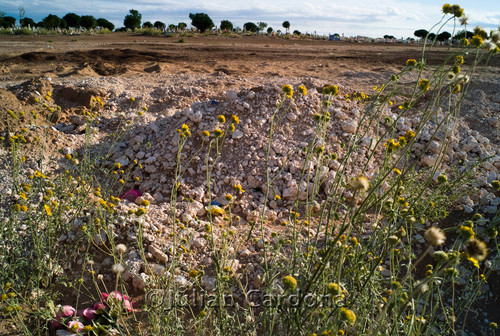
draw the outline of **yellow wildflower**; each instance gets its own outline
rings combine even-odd
[[[303,95],[307,95],[307,90],[305,86],[303,85],[299,85],[298,88],[299,92]]]
[[[282,279],[282,281],[284,286],[286,290],[294,291],[297,287],[297,280],[293,277],[290,275],[286,276]]]
[[[283,85],[282,90],[286,95],[286,96],[291,97],[293,96],[293,89],[291,85],[285,84],[287,85]]]
[[[471,39],[470,43],[475,47],[478,48],[484,43],[484,39],[480,36],[476,35],[474,35]]]
[[[52,216],[52,209],[46,204],[44,204],[44,208],[46,213],[48,216]]]
[[[430,88],[430,84],[428,80],[426,79],[421,79],[418,84],[420,90],[424,91],[422,92],[427,92]]]
[[[409,66],[415,66],[417,65],[417,61],[414,59],[409,59],[406,61],[406,65]]]
[[[220,114],[217,118],[217,120],[221,123],[225,123],[226,121],[225,116],[221,115]]]
[[[342,307],[341,310],[340,314],[342,319],[343,320],[353,326],[356,320],[356,316],[354,312],[352,310]]]

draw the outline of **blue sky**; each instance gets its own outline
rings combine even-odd
[[[359,35],[378,37],[387,34],[405,38],[413,35],[416,29],[430,29],[432,25],[441,19],[441,2],[433,0],[410,1],[400,0],[359,0],[355,1],[321,0],[276,0],[272,1],[264,0],[212,0],[208,1],[194,0],[138,0],[134,1],[120,0],[94,0],[78,1],[56,0],[33,0],[29,1],[13,0],[0,0],[0,10],[11,16],[18,17],[18,7],[23,6],[26,11],[25,16],[39,21],[48,14],[55,14],[61,16],[69,12],[74,12],[80,15],[93,15],[97,18],[104,17],[119,27],[123,26],[123,19],[130,9],[137,9],[142,14],[143,22],[159,20],[168,24],[182,22],[190,24],[189,13],[203,12],[208,14],[217,26],[221,20],[228,19],[236,26],[242,27],[244,23],[250,21],[254,22],[263,21],[275,29],[282,29],[281,25],[284,20],[290,21],[292,30],[320,34],[337,33],[348,36]],[[465,10],[470,19],[470,29],[479,24],[488,30],[497,29],[500,24],[500,0],[468,0],[458,2]],[[449,25],[444,29],[452,32],[453,26]]]

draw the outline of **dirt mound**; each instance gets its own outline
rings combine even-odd
[[[14,123],[17,123],[16,119],[19,117],[18,114],[19,111],[25,111],[25,105],[11,92],[5,89],[0,89],[0,132],[2,132],[7,128]],[[7,112],[10,111],[16,111],[16,117],[14,117]],[[4,134],[1,135],[4,136]]]
[[[24,82],[11,88],[12,92],[16,95],[17,98],[25,102],[33,103],[34,98],[42,99],[48,92],[53,90],[53,87],[49,77],[39,77]]]
[[[106,93],[97,89],[90,88],[76,87],[69,87],[64,86],[60,87],[56,87],[54,91],[54,102],[62,108],[80,107],[78,106],[86,107],[90,107],[92,102],[92,98],[99,97],[105,99]]]

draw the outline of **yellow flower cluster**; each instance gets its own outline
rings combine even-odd
[[[388,152],[390,153],[396,150],[401,148],[402,147],[399,141],[397,141],[394,139],[389,139],[383,146],[387,148]]]
[[[460,17],[464,15],[464,11],[460,6],[455,4],[456,5],[445,4],[444,6],[443,4],[442,10],[444,14],[451,14],[456,17]]]
[[[180,129],[177,129],[177,133],[179,133],[179,136],[182,138],[191,136],[191,133],[188,126],[185,124],[183,124]]]
[[[363,92],[353,92],[351,95],[347,94],[344,95],[344,98],[348,101],[357,101],[362,102],[369,99],[371,97]]]
[[[323,91],[323,94],[336,96],[338,93],[339,92],[338,87],[337,85],[331,85],[324,87],[322,93]]]

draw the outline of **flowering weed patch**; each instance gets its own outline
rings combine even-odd
[[[36,109],[29,113],[7,110],[5,132],[1,139],[11,168],[11,195],[1,195],[0,267],[0,306],[2,317],[10,318],[25,335],[51,333],[61,334],[194,335],[450,335],[466,328],[472,306],[499,262],[498,240],[498,213],[488,217],[478,214],[450,225],[444,225],[455,200],[472,192],[479,162],[457,168],[446,164],[462,101],[486,63],[498,50],[495,31],[488,35],[479,27],[470,39],[450,48],[447,57],[438,66],[427,65],[427,54],[435,41],[425,41],[420,60],[410,59],[383,83],[377,83],[372,94],[342,92],[337,84],[316,88],[284,83],[274,107],[265,120],[256,120],[268,136],[262,151],[252,150],[265,167],[260,182],[245,186],[242,176],[215,179],[228,145],[243,135],[244,113],[219,114],[212,102],[210,108],[216,113],[208,128],[197,129],[191,121],[201,118],[194,113],[183,119],[168,141],[175,144],[172,164],[142,153],[139,161],[130,153],[119,157],[120,140],[148,111],[137,98],[126,97],[126,104],[134,116],[124,114],[110,140],[98,154],[89,147],[105,101],[95,97],[84,114],[86,145],[77,152],[67,151],[57,166],[45,159],[47,131],[40,119],[50,125],[58,109],[50,92],[33,102]],[[285,154],[278,163],[275,157],[284,127],[294,122],[307,122],[290,116],[314,93],[320,98],[309,120],[314,126],[305,143]],[[154,172],[160,165],[172,172],[164,181],[170,185],[163,227],[152,221],[155,200],[140,189],[144,174]],[[187,175],[201,175],[206,192],[198,201],[188,195]],[[337,103],[359,104],[359,118],[350,120],[336,110]],[[464,13],[458,5],[444,5],[441,26],[447,20],[458,20]],[[342,117],[341,134],[333,143],[330,131]],[[258,204],[243,221],[243,208],[251,202]],[[499,183],[495,179],[488,188],[491,193],[498,196]],[[152,146],[148,139],[134,140],[130,145]],[[37,151],[38,157],[28,156],[28,149]],[[155,239],[167,241],[168,245],[158,245]],[[292,165],[296,178],[286,171]],[[279,181],[286,181],[286,189],[280,188]],[[410,115],[416,122],[404,123]],[[196,162],[200,170],[189,170]],[[280,217],[272,210],[282,208]],[[251,260],[242,267],[240,260]],[[484,328],[495,328],[495,321]]]

